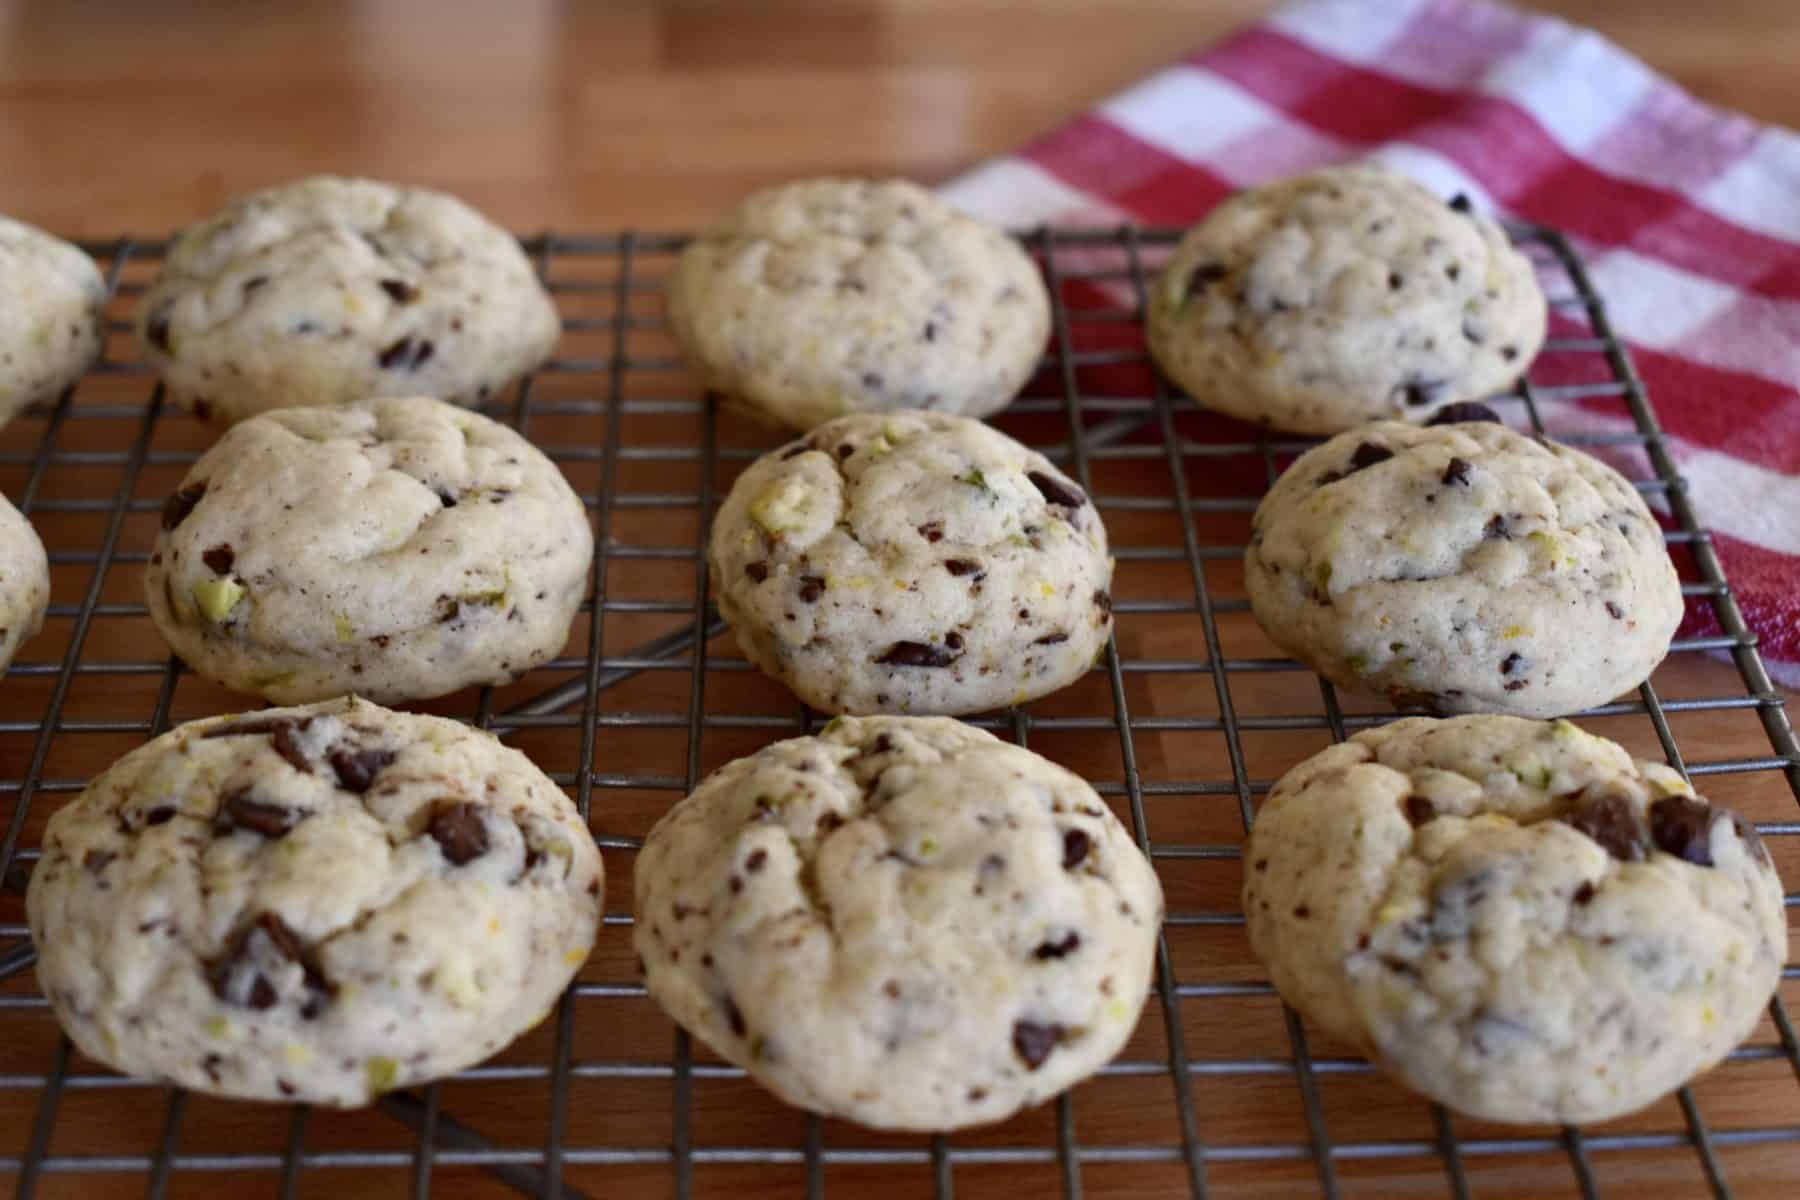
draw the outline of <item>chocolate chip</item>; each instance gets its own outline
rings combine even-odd
[[[247,296],[258,290],[270,282],[269,275],[259,275],[246,280],[241,286],[242,295]]]
[[[1355,450],[1349,463],[1347,474],[1365,469],[1394,457],[1393,452],[1385,447],[1369,442],[1362,442]]]
[[[381,748],[345,746],[336,746],[328,753],[328,760],[337,778],[339,786],[345,790],[359,795],[367,792],[380,772],[393,762],[397,755],[397,751]]]
[[[1456,402],[1445,406],[1438,410],[1424,423],[1428,426],[1438,426],[1450,424],[1478,422],[1503,423],[1495,411],[1486,405],[1475,402]]]
[[[1451,457],[1442,475],[1442,482],[1446,485],[1468,485],[1470,476],[1471,464],[1465,459],[1458,457]]]
[[[1583,881],[1573,893],[1573,903],[1583,906],[1590,904],[1596,894],[1596,889],[1591,881]]]
[[[1460,213],[1468,214],[1472,212],[1472,205],[1468,197],[1465,193],[1458,192],[1448,201],[1448,205],[1451,209]]]
[[[1669,796],[1652,803],[1649,811],[1651,840],[1658,849],[1699,866],[1714,866],[1710,842],[1711,826],[1724,815],[1703,801],[1684,796]]]
[[[1446,266],[1445,273],[1448,279],[1453,282],[1458,280],[1460,276],[1460,265],[1456,263],[1451,263]]]
[[[1483,527],[1484,538],[1488,540],[1510,540],[1511,536],[1507,521],[1503,515],[1496,513],[1491,516]]]
[[[225,798],[221,807],[221,824],[225,830],[245,829],[270,839],[282,837],[308,814],[303,811],[252,799],[250,786],[238,788]]]
[[[1403,382],[1399,387],[1405,404],[1410,407],[1421,407],[1434,403],[1445,386],[1445,381],[1415,378]]]
[[[379,285],[384,292],[397,303],[409,303],[417,299],[419,293],[417,289],[405,281],[397,278],[382,279]]]
[[[822,595],[826,586],[825,578],[810,575],[801,577],[798,595],[801,601],[809,604],[817,601]]]
[[[215,573],[222,576],[230,573],[235,562],[235,553],[231,545],[222,543],[206,549],[202,555],[202,562]]]
[[[165,503],[162,513],[161,525],[164,530],[172,530],[178,527],[190,514],[206,493],[207,484],[202,481],[184,487],[171,494]]]
[[[923,337],[925,341],[930,342],[934,341],[936,336],[936,324],[928,321],[923,328]]]
[[[215,993],[224,1003],[260,1010],[271,1008],[278,1002],[279,996],[273,984],[262,972],[258,959],[272,952],[275,957],[301,965],[306,987],[311,994],[302,1005],[301,1016],[314,1017],[335,988],[300,937],[275,913],[265,913],[239,933],[225,955],[207,964],[208,979]]]
[[[177,815],[178,809],[173,806],[163,805],[149,810],[144,817],[144,823],[146,827],[163,825],[167,823]]]
[[[1388,285],[1391,290],[1399,290],[1403,287],[1404,281],[1403,276],[1396,272],[1391,272],[1388,276]]]
[[[1518,357],[1520,352],[1517,346],[1507,345],[1501,348],[1500,352],[1504,361],[1510,362],[1515,361]]]
[[[1110,616],[1113,610],[1113,600],[1108,590],[1098,589],[1093,593],[1093,601],[1096,607],[1100,609],[1103,615]]]
[[[1228,270],[1223,264],[1212,262],[1203,262],[1195,267],[1189,274],[1184,299],[1190,299],[1203,292],[1211,285],[1226,277]]]
[[[1061,1025],[1019,1020],[1014,1025],[1012,1039],[1013,1048],[1029,1070],[1036,1070],[1044,1063],[1063,1038],[1065,1030]]]
[[[489,836],[479,806],[462,801],[439,801],[433,807],[428,826],[429,835],[438,843],[445,858],[454,865],[461,866],[486,853],[489,847]]]
[[[1063,937],[1046,941],[1037,946],[1033,952],[1033,957],[1038,960],[1059,959],[1073,952],[1080,946],[1081,940],[1079,934],[1074,931],[1068,931]]]
[[[945,560],[943,564],[945,568],[952,576],[961,577],[976,573],[981,571],[981,565],[977,560],[954,558]]]
[[[951,665],[960,656],[947,649],[911,641],[897,641],[873,661],[881,664],[912,667],[941,668]]]
[[[1593,792],[1586,788],[1573,799],[1569,808],[1559,819],[1593,840],[1615,859],[1626,862],[1641,861],[1645,856],[1649,836],[1630,796],[1616,791]]]
[[[947,648],[951,650],[958,651],[962,650],[964,645],[964,640],[960,633],[952,631],[945,634],[944,638],[944,642]]]
[[[767,850],[759,847],[746,857],[744,866],[746,871],[757,874],[766,864],[767,858]]]
[[[90,849],[83,856],[82,865],[87,871],[96,877],[102,875],[107,865],[119,856],[114,852]]]
[[[1609,616],[1616,620],[1624,618],[1624,611],[1620,605],[1612,601],[1607,601],[1604,606]]]
[[[1409,822],[1415,827],[1421,826],[1436,818],[1436,809],[1432,801],[1422,795],[1412,794],[1407,796],[1404,802],[1405,809]]]
[[[1073,869],[1081,864],[1089,854],[1091,843],[1089,836],[1083,830],[1076,828],[1066,830],[1063,837],[1063,853],[1062,866],[1066,869]]]
[[[146,338],[151,345],[165,354],[172,354],[170,338],[170,326],[167,307],[149,318],[146,327]]]
[[[840,814],[834,811],[827,811],[818,817],[815,827],[815,837],[823,838],[842,826],[846,823],[845,818]]]
[[[423,339],[416,341],[409,336],[395,341],[381,351],[378,356],[378,365],[385,370],[403,366],[410,370],[417,370],[434,355],[435,347],[432,341]]]
[[[278,718],[254,718],[215,727],[201,735],[202,740],[239,736],[245,736],[276,733],[280,729],[293,726],[296,722],[293,718],[282,717]]]
[[[936,543],[942,540],[943,534],[943,526],[941,521],[931,521],[918,526],[918,533],[929,543]]]
[[[458,497],[447,489],[439,488],[434,491],[443,508],[448,509],[458,507]]]
[[[753,561],[745,565],[745,573],[753,582],[758,583],[764,582],[768,578],[769,570],[765,561]]]
[[[854,452],[854,446],[849,443],[843,443],[837,447],[837,455],[840,460],[849,458]]]
[[[1061,631],[1057,631],[1040,637],[1034,641],[1033,645],[1051,645],[1063,643],[1069,641],[1069,633]]]
[[[1513,652],[1503,659],[1499,669],[1501,674],[1509,675],[1527,666],[1526,660],[1520,653]]]
[[[1032,471],[1027,473],[1027,477],[1046,501],[1051,504],[1071,508],[1079,508],[1087,503],[1087,496],[1075,485],[1066,483],[1043,472]]]
[[[725,1015],[730,1030],[736,1037],[743,1038],[747,1032],[747,1024],[741,1011],[729,993],[721,997],[720,1003]]]

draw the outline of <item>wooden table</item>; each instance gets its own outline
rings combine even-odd
[[[453,190],[518,230],[682,229],[718,217],[749,187],[812,172],[904,173],[932,182],[1008,148],[1271,7],[1259,1],[899,0],[889,3],[506,5],[391,3],[241,6],[0,3],[0,209],[70,235],[160,234],[247,188],[325,169],[411,180]],[[1761,0],[1564,0],[1533,5],[1600,28],[1707,99],[1800,126],[1800,7]],[[1199,1134],[1210,1146],[1307,1141],[1310,1126],[1291,1072],[1234,1072],[1233,1060],[1293,1055],[1278,1005],[1256,994],[1181,1004]],[[582,1144],[667,1148],[675,1138],[669,1028],[641,997],[581,1001],[575,1060],[644,1063],[643,1077],[577,1079],[569,1116]],[[1348,1063],[1345,1048],[1318,1041],[1320,1115],[1335,1141],[1435,1142],[1428,1109]],[[60,1102],[53,1152],[154,1154],[172,1111],[160,1090],[81,1084]],[[1180,1144],[1167,1076],[1107,1078],[1079,1089],[1068,1119],[1083,1145]],[[808,1127],[745,1081],[702,1075],[685,1110],[695,1146],[803,1147]],[[1732,1065],[1695,1089],[1714,1131],[1800,1125],[1794,1072],[1778,1058]],[[541,1146],[548,1116],[543,1079],[447,1085],[441,1108],[502,1146]],[[927,1144],[825,1123],[821,1145],[894,1148],[900,1161],[869,1165],[827,1159],[821,1176],[831,1195],[929,1193],[936,1169]],[[194,1098],[177,1126],[179,1151],[281,1154],[296,1130],[287,1111]],[[1678,1145],[1589,1153],[1601,1188],[1687,1195],[1704,1190],[1692,1149]],[[1181,982],[1224,988],[1263,978],[1235,926],[1202,924],[1170,930]],[[1148,729],[1134,738],[1143,781],[1231,780],[1220,735]],[[1550,1130],[1542,1152],[1463,1159],[1477,1193],[1563,1194],[1573,1186],[1569,1156]],[[1232,795],[1151,797],[1158,841],[1224,847],[1242,834]],[[603,729],[597,770],[683,775],[687,729]],[[1800,1167],[1791,1145],[1738,1145],[1725,1135],[1718,1156],[1737,1195],[1794,1195]],[[1439,1194],[1447,1176],[1431,1157],[1338,1159],[1341,1185],[1362,1195]],[[1754,711],[1676,714],[1676,734],[1703,761],[1768,753]],[[411,1152],[412,1136],[386,1116],[317,1113],[302,1130],[307,1150]],[[1212,679],[1206,675],[1129,678],[1132,716],[1218,719]],[[1234,905],[1237,863],[1159,859],[1173,909],[1221,913]],[[1210,1162],[1207,1179],[1218,1194],[1281,1195],[1318,1186],[1309,1160],[1235,1161]],[[807,1179],[803,1159],[777,1167],[704,1160],[694,1173],[695,1194],[792,1195]],[[1085,1161],[1079,1172],[1088,1196],[1182,1194],[1182,1163]],[[1034,734],[1032,745],[1124,792],[1116,737],[1105,731]],[[1121,642],[1136,656],[1203,658],[1192,618],[1148,614],[1121,620]],[[953,1179],[963,1197],[1056,1187],[1055,1159],[1014,1165],[957,1162]],[[54,1038],[41,1008],[5,1013],[0,1074],[42,1075]],[[1234,704],[1250,715],[1319,711],[1317,687],[1302,675],[1231,680]],[[679,788],[597,789],[595,825],[607,833],[640,836]],[[572,1165],[567,1178],[590,1195],[669,1195],[665,1163]],[[46,776],[78,781],[142,738],[140,734],[63,734],[52,742]],[[152,674],[75,688],[65,715],[142,716],[162,680]],[[410,1173],[404,1168],[308,1168],[295,1195],[401,1195]],[[1777,774],[1713,776],[1706,790],[1764,820],[1793,820],[1793,801]],[[1655,678],[1665,698],[1743,695],[1728,663],[1684,653]],[[794,713],[781,690],[745,672],[708,672],[707,711]],[[614,563],[614,597],[692,597],[692,561]],[[680,671],[645,673],[609,697],[605,713],[682,711],[689,679]],[[1245,770],[1260,783],[1325,742],[1318,731],[1245,734]],[[95,621],[83,659],[154,657],[159,643],[141,618]],[[274,1172],[175,1170],[170,1195],[274,1195]],[[949,1142],[955,1148],[1057,1144],[1060,1114],[1054,1107]],[[1121,596],[1193,599],[1185,565],[1141,560],[1121,567]],[[153,534],[150,507],[183,468],[153,461],[130,486],[143,508],[123,524],[120,549],[141,552]],[[38,1086],[0,1086],[0,1156],[18,1156],[38,1107]],[[42,494],[72,501],[111,496],[119,468],[60,464]],[[618,542],[694,544],[698,522],[647,511],[614,525]],[[36,719],[50,699],[51,677],[16,673],[0,686],[0,719]],[[69,422],[62,448],[119,450],[135,427],[127,418]],[[610,927],[583,979],[611,985],[633,979],[625,929]],[[1168,544],[1181,536],[1163,518],[1130,509],[1109,516],[1118,544]],[[47,1176],[41,1195],[136,1195],[143,1177]],[[697,416],[629,420],[627,444],[670,446],[697,436]],[[603,635],[610,655],[679,622],[631,613],[608,616]],[[699,488],[691,466],[623,464],[622,488]],[[767,741],[767,729],[708,730],[701,765],[709,767]],[[1221,618],[1223,652],[1245,659],[1274,653],[1244,613]],[[190,676],[174,692],[175,720],[241,703]],[[94,545],[103,531],[85,517],[59,512],[40,522],[52,547]],[[1112,711],[1103,676],[1039,707],[1048,715]],[[444,1195],[505,1195],[480,1171],[440,1162],[432,1175]],[[201,450],[214,432],[189,420],[166,420],[155,431],[157,453]],[[569,771],[568,736],[528,730],[514,739],[554,770]],[[84,385],[81,404],[141,400],[143,380],[116,376]],[[1684,1130],[1683,1113],[1670,1101],[1603,1132]],[[1167,1053],[1155,1001],[1126,1059],[1155,1064]],[[1657,749],[1646,720],[1621,716],[1594,723],[1646,754]],[[0,734],[0,778],[17,781],[28,762],[32,738]],[[532,421],[536,438],[596,440],[595,425],[557,416]],[[630,853],[610,852],[609,911],[628,912]],[[24,660],[54,663],[67,647],[73,621],[56,620]],[[80,600],[92,568],[72,561],[56,568],[57,601]],[[103,582],[106,602],[135,600],[136,565],[122,563]],[[542,1029],[501,1061],[543,1065],[554,1043]],[[1102,495],[1168,487],[1107,466]],[[1242,595],[1235,562],[1209,563],[1207,581],[1221,596]],[[27,452],[45,424],[35,419],[0,435],[0,450]],[[1242,538],[1242,515],[1206,519],[1203,542]],[[724,419],[722,445],[765,445],[768,435]],[[608,316],[604,297],[564,301],[565,313]],[[1800,880],[1800,858],[1783,838],[1776,849],[1788,880]],[[62,794],[35,800],[27,845]],[[587,493],[598,489],[597,463],[569,469]],[[0,487],[18,496],[25,468],[2,466]],[[1514,1132],[1458,1120],[1464,1140]],[[540,396],[577,398],[577,382],[550,380]],[[651,332],[634,353],[667,353],[666,335]],[[28,974],[0,989],[9,998],[33,993]],[[17,896],[4,896],[0,922],[19,921]],[[597,334],[574,353],[605,353]],[[1767,1021],[1751,1044],[1775,1045]],[[734,657],[728,636],[709,650]]]

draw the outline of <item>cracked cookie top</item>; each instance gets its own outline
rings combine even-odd
[[[1253,947],[1284,998],[1328,1030],[1362,1047],[1410,1086],[1462,1112],[1501,1121],[1580,1123],[1641,1108],[1720,1060],[1752,1030],[1776,985],[1787,950],[1781,883],[1752,825],[1706,802],[1673,769],[1632,759],[1622,748],[1566,722],[1473,715],[1444,721],[1415,717],[1370,730],[1310,758],[1283,776],[1260,808],[1245,855],[1244,906]]]
[[[1480,418],[1424,427],[1382,421],[1341,435],[1302,456],[1277,482],[1258,508],[1245,558],[1246,582],[1255,615],[1272,640],[1340,686],[1446,712],[1491,711],[1541,717],[1572,713],[1607,701],[1641,683],[1665,656],[1683,610],[1678,578],[1644,499],[1619,473],[1581,451],[1507,430],[1490,412],[1465,406],[1447,415]]]
[[[1031,258],[1003,231],[968,217],[911,182],[821,179],[788,184],[753,194],[728,220],[694,240],[682,254],[669,290],[670,316],[683,347],[709,386],[782,423],[805,430],[841,414],[867,410],[932,409],[981,417],[1007,404],[1033,373],[1049,333],[1047,290]]]
[[[430,395],[466,406],[483,401],[547,358],[560,332],[556,310],[515,238],[450,195],[365,180],[316,177],[246,195],[177,237],[137,313],[137,329],[146,357],[159,371],[173,401],[230,422],[274,407],[343,405],[377,395]]]
[[[1041,455],[975,420],[941,414],[899,413],[843,417],[757,460],[739,477],[714,522],[709,553],[714,596],[748,657],[825,712],[967,713],[1022,702],[1065,686],[1086,671],[1111,635],[1111,561],[1100,515],[1082,488]]]
[[[522,755],[455,721],[389,711],[349,697],[314,706],[202,720],[183,725],[124,757],[51,819],[27,898],[40,982],[64,1028],[85,1054],[127,1073],[219,1094],[346,1105],[460,1069],[491,1054],[542,1018],[587,955],[598,925],[603,872],[599,853],[569,799]]]
[[[29,404],[52,401],[88,369],[100,352],[106,287],[94,262],[80,248],[26,224],[0,216],[0,426]]]
[[[474,683],[508,681],[560,650],[587,584],[593,541],[584,506],[553,463],[511,428],[435,400],[416,397],[377,399],[349,408],[277,410],[234,426],[199,460],[167,501],[144,584],[152,617],[178,653],[199,672],[280,702],[307,701],[354,691],[383,701],[430,697]]]
[[[1503,389],[1525,372],[1546,334],[1547,305],[1529,261],[1512,247],[1503,231],[1459,195],[1446,202],[1406,177],[1375,165],[1337,166],[1234,194],[1185,235],[1151,293],[1147,328],[1152,349],[1164,370],[1202,403],[1243,419],[1295,432],[1329,434],[1377,417],[1424,420],[1444,404],[1481,398]]]
[[[636,942],[652,995],[673,1018],[790,1103],[880,1128],[945,1129],[995,1121],[1067,1088],[1108,1061],[1130,1035],[1147,994],[1163,904],[1156,876],[1128,833],[1087,783],[1036,755],[946,718],[837,718],[818,736],[783,741],[713,773],[653,829],[635,866]]]

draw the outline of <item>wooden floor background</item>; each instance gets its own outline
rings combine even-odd
[[[1271,6],[1256,2],[919,0],[914,3],[501,5],[390,3],[129,6],[0,3],[0,209],[69,235],[162,234],[246,188],[325,169],[403,179],[452,189],[519,231],[688,228],[721,215],[747,188],[809,172],[904,173],[931,183],[1018,143]],[[1320,1184],[1315,1163],[1228,1148],[1306,1144],[1310,1129],[1292,1070],[1241,1066],[1294,1054],[1278,1004],[1257,994],[1193,997],[1179,1007],[1201,1137],[1228,1152],[1207,1169],[1215,1195],[1310,1195]],[[1707,99],[1800,126],[1800,5],[1768,0],[1571,0],[1534,5],[1598,27]],[[1156,726],[1220,717],[1212,676],[1173,670],[1125,677],[1149,819],[1159,844],[1234,846],[1242,826],[1222,734]],[[571,1144],[668,1148],[677,1136],[670,1028],[640,996],[580,1001],[575,1060],[641,1066],[636,1078],[594,1073],[570,1086]],[[1440,1135],[1427,1108],[1348,1060],[1344,1048],[1317,1042],[1319,1115],[1334,1141],[1400,1148],[1334,1162],[1346,1195],[1448,1195],[1444,1164],[1426,1151]],[[101,599],[133,604],[156,505],[215,431],[183,417],[155,423],[150,463],[133,479],[117,461],[59,462],[39,493],[67,509],[39,521],[53,549],[93,550],[106,534],[105,507],[123,487],[135,500]],[[1800,1152],[1755,1131],[1800,1129],[1800,1084],[1766,1021],[1748,1056],[1694,1089],[1730,1185],[1740,1197],[1800,1194]],[[651,670],[609,691],[601,713],[667,718],[601,730],[595,770],[659,784],[595,789],[595,828],[637,837],[680,792],[688,755],[686,670]],[[600,631],[609,656],[679,626],[694,594],[695,509],[651,504],[615,513],[614,543],[669,551],[612,561],[608,597],[642,607],[608,613]],[[171,1125],[163,1091],[98,1083],[78,1060],[51,1139],[54,1154],[151,1155]],[[0,1179],[16,1175],[55,1036],[27,973],[0,990]],[[1191,610],[1193,582],[1185,564],[1147,555],[1121,561],[1119,596],[1149,607],[1120,617],[1120,646],[1127,657],[1192,661],[1206,656]],[[1069,1129],[1083,1146],[1179,1145],[1169,1077],[1148,1070],[1084,1085],[1069,1108]],[[1649,1147],[1601,1145],[1588,1154],[1601,1194],[1705,1195],[1693,1149],[1655,1139],[1688,1126],[1673,1099],[1599,1133],[1651,1133]],[[726,636],[711,643],[700,766],[711,768],[781,733],[744,717],[797,718],[791,698],[753,673],[729,668],[736,649]],[[693,1146],[798,1149],[809,1127],[746,1081],[701,1072],[686,1107]],[[539,1147],[549,1118],[547,1082],[531,1078],[446,1085],[441,1108],[504,1146]],[[1517,1132],[1457,1120],[1474,1194],[1574,1195],[1576,1182],[1557,1130],[1530,1154],[1483,1154],[1478,1140]],[[179,1152],[280,1154],[296,1132],[289,1110],[190,1098],[179,1112]],[[904,1151],[882,1165],[827,1162],[827,1195],[929,1195],[935,1177],[927,1143],[823,1123],[822,1144]],[[598,492],[601,418],[556,408],[604,395],[605,378],[575,370],[534,385],[534,440],[596,451],[564,462],[578,488]],[[1096,470],[1116,544],[1149,549],[1181,543],[1173,514],[1136,503],[1168,496],[1168,477],[1124,459]],[[112,414],[66,422],[58,448],[115,455],[140,429],[145,380],[117,374],[83,385],[79,404]],[[1200,921],[1169,933],[1181,983],[1227,986],[1263,979],[1235,925]],[[12,808],[35,737],[17,729],[45,712],[52,677],[17,671],[0,684],[0,814]],[[1675,714],[1674,731],[1694,759],[1707,763],[1769,752],[1753,709]],[[301,1131],[307,1151],[411,1152],[412,1134],[390,1115],[313,1113]],[[64,714],[98,722],[142,720],[164,681],[155,673],[79,677]],[[1117,730],[1072,724],[1032,734],[1030,744],[1125,796]],[[1237,862],[1228,858],[1159,859],[1174,910],[1225,914],[1236,904]],[[705,1161],[693,1172],[694,1195],[787,1196],[805,1188],[804,1161],[769,1165]],[[1082,1163],[1085,1196],[1183,1195],[1181,1164],[1124,1158]],[[1233,707],[1257,719],[1320,712],[1317,685],[1297,673],[1233,675]],[[56,736],[43,774],[71,788],[143,738],[141,732],[96,730]],[[291,1194],[348,1197],[408,1195],[416,1176],[404,1166],[306,1169]],[[957,1164],[957,1196],[1056,1191],[1063,1175],[1054,1162]],[[673,1195],[666,1163],[575,1164],[567,1179],[589,1196]],[[1775,771],[1710,776],[1703,790],[1766,821],[1795,819],[1793,798]],[[698,460],[650,455],[622,460],[615,485],[627,493],[692,495],[704,486]],[[1244,770],[1262,784],[1329,740],[1323,729],[1246,732]],[[1729,663],[1688,652],[1657,673],[1665,699],[1744,695]],[[83,662],[154,659],[162,647],[143,617],[95,618]],[[613,314],[616,266],[565,262],[564,314],[603,323]],[[650,406],[621,421],[626,447],[692,447],[705,431],[700,416]],[[274,1170],[223,1174],[176,1169],[169,1196],[280,1195]],[[1057,1144],[1059,1111],[1051,1107],[950,1141],[953,1148]],[[45,420],[28,417],[0,436],[0,490],[18,496]],[[143,1195],[144,1175],[49,1175],[42,1196]],[[1032,709],[1049,718],[1112,714],[1107,680],[1098,675]],[[611,986],[632,981],[626,929],[610,926],[583,980]],[[536,728],[512,739],[557,773],[575,770],[573,730]],[[671,352],[649,290],[626,301],[645,322],[627,349],[650,362]],[[176,721],[242,704],[188,676],[171,695]],[[1236,660],[1275,653],[1245,614],[1221,617],[1222,651]],[[478,1170],[436,1165],[437,1195],[508,1195]],[[692,398],[693,383],[674,370],[628,379],[634,400]],[[1156,1065],[1168,1049],[1154,1001],[1125,1060]],[[1649,755],[1657,745],[1645,718],[1621,716],[1592,724]],[[55,601],[74,606],[92,580],[91,562],[56,566]],[[541,1029],[501,1058],[527,1074],[550,1059],[551,1033]],[[1203,545],[1241,541],[1246,518],[1222,512],[1195,523]],[[75,622],[63,616],[21,658],[51,664],[64,653]],[[608,911],[628,911],[630,853],[609,852]],[[1238,564],[1224,556],[1205,565],[1216,596],[1242,598]],[[770,437],[727,416],[714,430],[721,446],[754,449]],[[1183,463],[1193,495],[1237,485],[1201,459]],[[567,338],[563,356],[604,358],[605,329]],[[1789,885],[1800,882],[1799,838],[1776,845]],[[67,790],[34,799],[26,845]],[[1053,417],[1011,419],[1019,434],[1058,437]],[[1183,436],[1214,437],[1212,424],[1182,417]],[[4,894],[0,924],[17,928],[20,903]],[[641,278],[652,282],[668,264],[646,255]],[[735,458],[704,485],[728,486]],[[467,696],[434,707],[472,712]]]

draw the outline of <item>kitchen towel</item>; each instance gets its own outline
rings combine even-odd
[[[1482,0],[1305,0],[1145,80],[1015,154],[980,167],[947,185],[943,194],[966,210],[1009,225],[1190,224],[1231,190],[1331,162],[1368,156],[1405,172],[1445,196],[1463,191],[1481,207],[1560,229],[1572,238],[1644,382],[1680,470],[1773,676],[1800,687],[1800,135],[1707,106],[1594,32]],[[1551,429],[1629,430],[1621,400],[1594,398],[1545,406]],[[1719,632],[1709,601],[1693,596],[1683,634]],[[1551,337],[1580,337],[1586,329],[1579,310],[1560,310]],[[1558,355],[1545,354],[1531,372],[1556,374]],[[1640,457],[1634,477],[1650,474]]]

